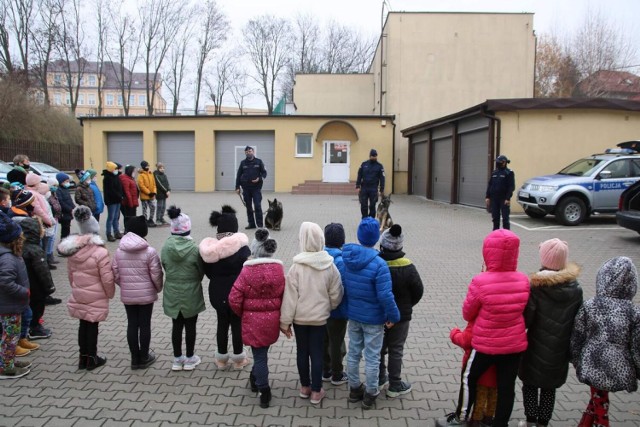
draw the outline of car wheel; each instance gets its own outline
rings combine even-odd
[[[525,208],[524,211],[526,215],[532,218],[537,219],[544,218],[547,214],[546,212],[529,208]]]
[[[585,204],[579,197],[566,197],[560,201],[556,209],[556,218],[562,225],[575,226],[583,222],[586,217],[586,211],[587,209]]]

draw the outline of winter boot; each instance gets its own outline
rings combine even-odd
[[[271,400],[271,392],[270,387],[266,387],[259,390],[260,396],[260,407],[263,408],[268,408]]]
[[[234,354],[231,356],[231,360],[233,363],[233,369],[237,370],[241,370],[251,362],[247,356],[245,351],[241,352],[243,353],[238,354]]]
[[[54,256],[53,253],[47,255],[47,261],[49,265],[56,264],[60,263],[58,262]]]
[[[379,393],[374,395],[365,392],[362,403],[362,408],[366,410],[371,409],[374,405]]]
[[[256,384],[255,376],[254,375],[252,371],[249,378],[251,391],[255,393],[256,392],[258,392],[258,388]]]
[[[86,369],[89,371],[91,371],[102,366],[106,364],[106,358],[99,356],[96,355],[92,356],[87,356],[87,360]]]
[[[15,355],[17,357],[22,357],[26,356],[31,353],[31,351],[18,345],[16,346]]]
[[[593,425],[594,419],[594,415],[586,412],[584,412],[582,417],[578,425],[578,427],[590,427]]]
[[[88,359],[88,355],[80,354],[79,358],[78,367],[79,370],[86,369],[87,367]]]
[[[228,353],[224,354],[222,354],[218,352],[216,352],[214,358],[214,362],[217,368],[220,369],[225,369],[228,367],[228,363],[229,357]]]
[[[18,342],[18,346],[25,349],[32,351],[38,350],[40,347],[40,345],[32,342],[30,341],[26,338],[20,338]]]
[[[119,232],[121,231],[116,231],[114,234],[115,239],[121,239],[123,236],[123,234]]]
[[[363,400],[365,389],[364,384],[361,384],[359,387],[355,388],[350,388],[350,392],[348,398],[349,402],[355,403],[360,401]]]
[[[152,365],[157,359],[157,357],[154,352],[150,350],[147,355],[146,357],[139,357],[139,363],[137,369],[145,369]]]
[[[112,234],[107,234],[107,240],[110,242],[115,242],[116,240]]]

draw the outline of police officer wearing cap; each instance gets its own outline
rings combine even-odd
[[[510,211],[510,200],[515,189],[515,177],[513,171],[506,167],[510,161],[505,155],[499,155],[496,159],[496,169],[493,171],[487,187],[485,200],[487,208],[491,212],[493,223],[493,230],[500,229],[500,217],[502,214],[502,224],[504,229],[510,229],[510,223],[509,219]]]
[[[245,151],[246,159],[242,160],[238,169],[236,179],[236,191],[239,195],[242,186],[242,194],[246,207],[248,219],[248,225],[245,229],[263,228],[263,215],[261,205],[262,196],[261,193],[263,182],[267,175],[263,162],[254,156],[254,149],[250,146],[246,146]]]
[[[369,216],[375,218],[376,210],[376,205],[379,194],[384,194],[385,180],[384,167],[377,160],[377,151],[371,148],[369,160],[362,163],[358,171],[356,185],[356,189],[359,189],[359,199],[361,207],[362,218]]]

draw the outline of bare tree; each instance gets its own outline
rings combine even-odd
[[[124,0],[120,0],[119,6],[110,8],[110,26],[113,28],[116,42],[114,54],[108,48],[105,52],[110,61],[104,68],[111,68],[115,77],[120,93],[124,115],[128,117],[130,106],[130,96],[134,80],[131,74],[140,58],[141,38],[141,34],[136,27],[136,18],[122,11]]]
[[[69,96],[69,102],[71,110],[75,116],[80,88],[83,82],[88,63],[84,57],[84,38],[83,23],[81,19],[80,0],[57,0],[57,6],[61,12],[59,39],[56,47],[61,61],[59,61],[63,69],[65,76],[65,87]]]
[[[181,94],[183,82],[188,72],[187,67],[188,64],[187,57],[191,55],[189,48],[189,43],[193,35],[194,30],[190,23],[190,19],[187,19],[175,41],[172,45],[169,54],[169,67],[170,71],[165,83],[167,88],[172,96],[172,102],[171,115],[177,115]],[[195,13],[190,13],[191,17],[195,16]]]
[[[154,104],[161,82],[160,71],[169,50],[176,37],[184,19],[182,14],[183,8],[182,3],[171,0],[149,0],[139,9],[140,21],[142,25],[142,33],[143,59],[146,77],[146,92],[148,115],[154,115]]]
[[[269,15],[265,15],[258,18],[250,20],[246,26],[244,32],[245,49],[255,69],[255,73],[250,76],[257,82],[266,101],[268,114],[272,114],[274,106],[274,98],[277,86],[284,70],[288,63],[292,44],[290,25],[286,20]]]
[[[201,23],[197,40],[198,52],[196,66],[196,71],[195,104],[194,106],[195,114],[198,114],[201,88],[204,68],[210,58],[212,53],[226,38],[226,34],[229,28],[229,23],[226,17],[220,10],[215,0],[207,0],[204,6],[204,17]]]
[[[103,110],[103,89],[105,81],[104,74],[105,59],[107,46],[109,41],[108,38],[109,35],[108,30],[109,26],[107,20],[109,0],[96,0],[97,37],[96,55],[97,71],[97,116],[102,116]]]
[[[231,76],[229,83],[229,90],[239,110],[240,115],[244,115],[244,108],[245,100],[249,97],[256,94],[256,90],[252,89],[247,83],[249,76],[246,71],[238,68],[236,68]]]
[[[322,68],[324,72],[331,73],[341,73],[364,72],[367,70],[373,56],[375,48],[375,39],[369,40],[363,37],[356,31],[336,22],[329,22],[328,29],[322,52]]]
[[[9,18],[9,12],[11,5],[10,0],[0,0],[0,65],[9,76],[15,72],[11,52],[11,34]]]
[[[536,50],[535,78],[534,97],[545,98],[571,97],[573,91],[578,81],[578,73],[571,57],[555,35],[543,35],[538,38]]]
[[[209,99],[214,102],[214,115],[220,115],[222,111],[221,109],[225,94],[229,92],[234,82],[233,77],[238,76],[239,72],[236,64],[237,59],[232,52],[227,52],[220,57],[215,66],[215,74],[211,76],[206,81],[209,92]]]
[[[293,37],[294,37],[291,60],[287,66],[285,82],[283,84],[282,92],[292,97],[296,73],[317,73],[322,71],[320,61],[319,55],[321,40],[320,28],[317,23],[317,19],[310,14],[298,14],[295,18],[293,24]]]
[[[59,8],[56,0],[39,0],[38,7],[36,25],[31,30],[33,64],[31,68],[31,71],[37,80],[44,96],[44,105],[50,105],[49,83],[48,76],[52,58],[59,32],[58,23],[61,12]]]
[[[31,37],[30,27],[33,25],[34,5],[34,0],[0,0],[0,63],[7,73],[15,78],[18,71],[22,74],[26,83],[29,66],[29,53]],[[14,61],[12,57],[11,41],[14,40],[19,54],[18,65]]]

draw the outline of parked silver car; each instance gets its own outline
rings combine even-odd
[[[615,213],[618,209],[618,201],[623,191],[640,179],[640,155],[637,151],[627,148],[608,149],[604,154],[596,154],[576,161],[556,174],[536,177],[526,181],[518,192],[518,202],[523,208],[526,214],[534,218],[540,218],[552,213],[561,224],[574,226],[581,223],[593,213]],[[617,145],[628,144],[635,141]]]
[[[0,182],[8,181],[7,180],[7,174],[12,168],[10,165],[4,162],[0,161]]]

